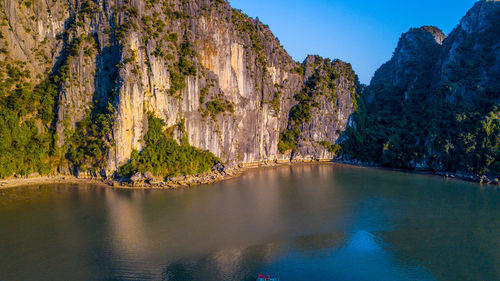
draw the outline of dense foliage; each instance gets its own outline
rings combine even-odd
[[[377,163],[392,167],[405,168],[430,168],[437,171],[462,172],[470,174],[500,176],[500,104],[498,103],[500,91],[500,77],[488,73],[493,61],[490,56],[491,40],[500,36],[500,30],[488,30],[486,34],[474,35],[460,34],[458,30],[450,36],[461,38],[455,52],[455,59],[445,66],[445,71],[448,75],[437,84],[433,84],[430,69],[437,60],[433,54],[420,54],[415,58],[414,70],[418,77],[410,79],[413,83],[395,86],[379,76],[373,79],[371,86],[365,91],[358,111],[354,116],[356,126],[347,129],[342,146],[342,152],[345,158]],[[474,46],[484,46],[479,52]]]
[[[387,166],[403,168],[428,167],[438,170],[471,172],[482,175],[490,174],[495,175],[500,175],[500,108],[485,97],[478,102],[466,104],[448,103],[445,98],[445,93],[442,92],[424,102],[417,98],[413,98],[403,105],[392,103],[386,103],[382,94],[376,94],[375,100],[367,106],[364,102],[354,117],[357,125],[357,129],[350,127],[346,132],[345,141],[342,145],[343,154],[348,157],[366,162],[376,162]]]
[[[172,136],[174,128],[170,128],[165,131],[166,123],[161,119],[156,117],[150,113],[148,117],[148,130],[144,139],[146,147],[139,153],[136,149],[132,152],[130,162],[120,168],[120,174],[130,176],[137,172],[151,172],[156,176],[160,177],[197,174],[210,171],[215,164],[220,163],[220,159],[208,151],[204,151],[194,147],[189,144],[183,120],[177,126],[178,131],[181,132],[182,136],[179,144]]]
[[[375,75],[370,86],[364,91],[358,111],[354,115],[356,126],[349,128],[343,138],[342,153],[346,158],[377,163],[392,167],[405,168],[428,168],[438,171],[458,172],[479,175],[500,176],[500,77],[498,73],[498,62],[495,57],[497,43],[500,36],[500,25],[497,24],[500,13],[498,9],[490,15],[481,18],[482,26],[481,31],[472,33],[464,31],[459,25],[441,45],[436,43],[428,32],[433,35],[440,34],[439,30],[428,27],[413,29],[402,37],[393,59],[379,69]],[[398,71],[398,79],[393,79],[394,69]]]
[[[48,157],[55,155],[54,134],[51,130],[51,123],[54,117],[55,100],[57,96],[57,85],[51,80],[44,81],[34,88],[29,70],[24,69],[26,64],[19,62],[0,62],[0,177],[8,177],[16,174],[27,175],[33,173],[46,174],[50,172],[52,164]]]
[[[114,108],[109,102],[107,108],[96,108],[77,124],[75,130],[65,130],[65,134],[67,138],[66,145],[67,149],[66,158],[74,167],[81,171],[85,171],[89,168],[93,173],[105,168],[107,163],[107,158],[112,142],[110,138],[111,134]]]
[[[86,57],[92,57],[95,43],[92,36],[76,35],[75,31],[82,22],[83,17],[92,12],[92,4],[87,0],[82,6],[82,13],[75,15],[68,20],[68,28],[56,38],[63,39],[66,46],[61,52],[58,62],[50,68],[50,59],[42,49],[47,42],[43,40],[40,44],[40,49],[36,49],[35,54],[38,64],[46,66],[45,75],[39,74],[35,77],[31,77],[29,67],[34,65],[27,62],[16,61],[9,56],[8,50],[2,54],[6,55],[0,65],[0,178],[10,177],[15,174],[28,175],[33,173],[46,174],[61,166],[65,158],[57,143],[58,137],[55,127],[58,94],[63,85],[70,79],[70,66],[74,57],[78,56],[85,44],[84,53]],[[5,40],[4,45],[8,46],[9,42]],[[0,31],[0,37],[4,37]]]

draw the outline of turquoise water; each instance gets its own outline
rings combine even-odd
[[[341,167],[330,165],[300,165],[253,170],[238,178],[212,185],[176,191],[116,190],[87,185],[59,185],[26,187],[0,191],[0,280],[252,280],[258,273],[269,274],[283,280],[500,280],[500,191],[492,187],[428,176],[372,169]]]

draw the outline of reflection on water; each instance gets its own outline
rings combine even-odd
[[[500,280],[500,191],[458,181],[449,181],[434,177],[368,169],[351,168],[328,165],[303,165],[250,171],[241,177],[215,185],[177,191],[135,191],[104,189],[89,185],[63,185],[30,187],[0,191],[0,280],[251,280],[258,273],[266,273],[288,280]]]
[[[363,253],[372,252],[376,252],[381,251],[381,248],[375,239],[376,239],[374,235],[368,232],[364,231],[357,231],[353,233],[349,239],[345,248],[351,252],[355,253],[359,252]]]

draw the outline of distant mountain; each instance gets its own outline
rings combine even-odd
[[[447,38],[437,27],[414,28],[402,35],[391,60],[378,69],[369,86],[365,89],[359,111],[354,114],[352,125],[343,137],[343,148],[342,153],[344,158],[358,161],[382,164],[391,167],[418,169],[428,169],[444,172],[453,172],[467,176],[490,176],[491,179],[500,175],[500,1],[481,1],[476,3]]]

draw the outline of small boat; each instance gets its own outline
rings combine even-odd
[[[268,275],[266,275],[258,274],[256,281],[279,281],[279,278],[272,278]]]

